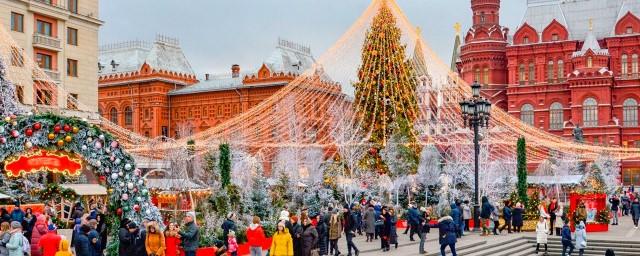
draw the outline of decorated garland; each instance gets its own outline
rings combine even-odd
[[[78,196],[76,192],[72,189],[66,189],[60,186],[60,185],[56,183],[52,183],[47,185],[47,187],[43,190],[38,192],[38,196],[41,201],[48,201],[52,199],[62,198],[71,201],[75,201]]]
[[[127,218],[139,223],[144,219],[156,220],[161,223],[161,216],[157,208],[152,204],[140,170],[135,168],[135,164],[132,156],[126,153],[112,135],[103,131],[98,127],[76,118],[71,118],[54,115],[49,113],[34,115],[29,113],[24,116],[17,116],[13,115],[2,118],[0,122],[0,161],[3,161],[9,157],[39,150],[45,150],[49,152],[62,152],[81,156],[97,176],[106,183],[109,193],[109,210],[122,218]],[[117,230],[118,226],[109,226],[113,230]],[[118,239],[111,239],[117,243]],[[118,222],[112,221],[112,225]]]

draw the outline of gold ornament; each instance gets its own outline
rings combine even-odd
[[[51,133],[48,134],[48,139],[51,140],[55,139],[55,134]]]
[[[58,140],[57,143],[58,148],[59,147],[63,147],[64,145],[64,141],[62,140]]]
[[[66,141],[64,142],[68,142],[67,143],[72,141],[72,137],[68,135],[67,135],[64,140]]]
[[[79,132],[79,128],[74,126],[72,129],[72,131],[75,135],[76,134]]]

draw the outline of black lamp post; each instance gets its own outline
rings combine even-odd
[[[485,127],[489,127],[489,122],[491,110],[491,103],[486,99],[480,96],[480,85],[476,80],[471,87],[473,96],[460,102],[464,125],[465,127],[469,127],[474,130],[475,177],[474,211],[473,215],[474,219],[474,230],[478,231],[480,227],[480,222],[479,218],[480,212],[479,189],[479,128]]]

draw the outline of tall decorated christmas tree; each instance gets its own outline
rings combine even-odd
[[[528,186],[527,179],[527,170],[526,147],[526,143],[525,138],[522,137],[517,140],[517,193],[519,201],[526,205],[527,205],[529,199],[527,193]]]
[[[395,156],[396,160],[416,164],[409,164],[409,169],[404,171],[410,173],[416,172],[420,149],[417,145],[413,125],[418,112],[415,93],[417,83],[414,70],[405,53],[407,47],[401,43],[401,30],[397,27],[395,18],[384,0],[366,35],[361,55],[362,61],[358,71],[358,82],[354,84],[355,90],[355,102],[354,106],[364,133],[368,135],[370,146],[368,153],[364,156],[360,163],[363,169],[385,174],[390,172],[389,164],[385,160],[381,153],[391,143],[396,143],[395,147],[399,154]]]

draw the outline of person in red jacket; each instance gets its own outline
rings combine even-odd
[[[246,234],[248,242],[247,243],[250,248],[250,252],[251,256],[262,256],[262,246],[264,245],[266,238],[262,227],[260,218],[254,215],[252,223],[247,230]]]
[[[37,245],[40,249],[42,253],[43,256],[55,256],[56,252],[58,251],[60,242],[62,237],[58,235],[55,226],[52,224],[48,226],[48,230],[47,234],[46,234],[40,238]]]
[[[166,247],[165,252],[165,256],[176,256],[180,255],[179,247],[180,245],[180,238],[178,234],[177,224],[173,223],[170,223],[165,231],[165,245]]]
[[[31,256],[42,256],[41,251],[38,245],[40,240],[43,236],[47,234],[48,230],[48,218],[47,216],[42,214],[38,214],[36,220],[37,218],[37,220],[32,230],[31,243]]]

